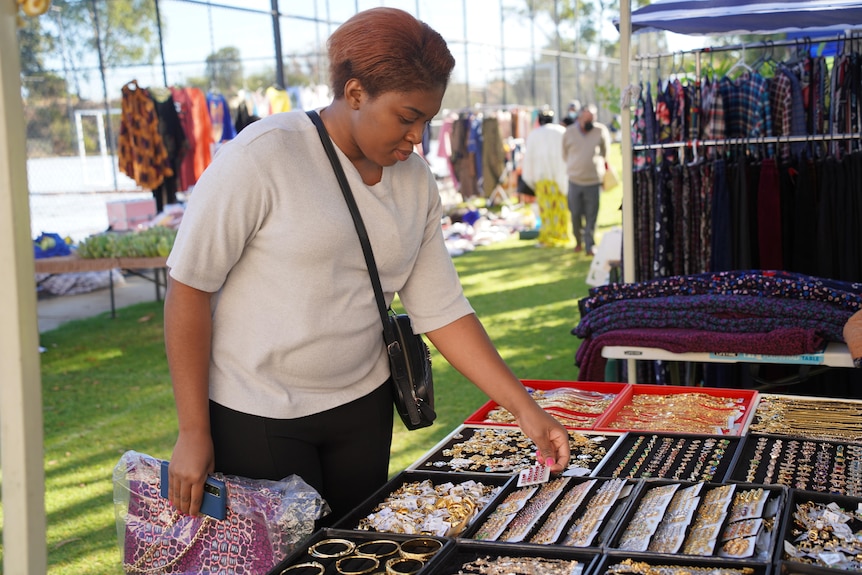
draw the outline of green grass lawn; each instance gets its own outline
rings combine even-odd
[[[112,503],[112,469],[121,455],[129,449],[168,459],[176,436],[176,419],[164,350],[162,304],[151,302],[120,309],[115,320],[106,315],[73,322],[41,335],[41,343],[46,349],[41,362],[43,389],[48,563],[50,575],[122,574]],[[572,359],[580,341],[569,333],[579,320],[577,300],[587,294],[585,279],[591,260],[566,248],[535,248],[535,242],[512,239],[455,258],[465,291],[504,358],[521,379],[574,380],[578,375]],[[393,475],[413,463],[486,401],[486,397],[453,369],[432,349],[438,420],[433,427],[409,432],[396,422],[390,471]],[[620,223],[620,188],[603,193],[597,238],[609,227]],[[619,146],[610,159],[619,169]]]

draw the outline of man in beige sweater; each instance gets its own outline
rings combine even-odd
[[[576,241],[575,252],[584,251],[588,254],[593,254],[595,245],[594,235],[599,206],[600,187],[606,170],[606,159],[610,144],[610,135],[606,126],[594,121],[596,113],[596,106],[591,104],[582,108],[576,121],[566,129],[563,140],[563,154],[565,159],[568,181],[568,206],[571,213],[573,232]]]

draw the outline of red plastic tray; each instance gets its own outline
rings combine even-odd
[[[631,384],[616,399],[599,419],[593,429],[597,430],[622,432],[629,431],[672,431],[655,428],[622,429],[610,426],[617,418],[621,410],[632,403],[632,397],[636,394],[646,394],[665,395],[689,393],[699,393],[717,397],[740,399],[740,408],[743,412],[735,419],[731,430],[724,435],[742,435],[747,427],[747,423],[753,415],[754,409],[758,395],[757,390],[683,386],[640,384]],[[675,431],[685,433],[694,433],[695,431],[688,432],[677,430]]]
[[[572,388],[584,391],[594,391],[604,393],[613,393],[617,395],[608,408],[609,411],[625,394],[625,390],[631,385],[626,383],[568,381],[542,380],[522,380],[522,384],[527,388],[542,390],[547,390],[561,388]],[[494,409],[500,407],[495,401],[489,401],[471,415],[463,423],[467,425],[479,425],[489,427],[493,426],[510,427],[515,427],[515,424],[507,423],[486,421],[488,414]],[[594,427],[580,427],[563,423],[566,428],[573,429],[591,429]],[[587,414],[596,418],[596,423],[602,419],[603,415]]]

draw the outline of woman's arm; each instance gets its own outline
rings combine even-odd
[[[169,469],[169,495],[172,503],[180,512],[197,515],[202,504],[204,483],[208,474],[214,472],[214,457],[209,418],[209,382],[208,375],[211,347],[212,325],[210,301],[213,294],[201,291],[169,278],[165,302],[164,326],[167,358],[172,381],[179,426],[178,438],[174,448]]]
[[[553,459],[552,472],[562,472],[568,466],[570,455],[568,434],[564,427],[537,404],[500,356],[475,314],[470,314],[436,330],[426,333],[428,338],[447,360],[454,367],[490,397],[494,401],[511,412],[522,430],[537,446],[543,463]]]

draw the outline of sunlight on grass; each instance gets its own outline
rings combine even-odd
[[[578,316],[564,317],[572,311],[572,306],[557,302],[553,302],[548,304],[525,308],[507,313],[485,315],[485,321],[490,324],[494,324],[494,332],[498,338],[507,341],[529,333],[540,334],[557,333],[557,330],[565,330],[567,335],[572,338],[568,343],[574,344],[576,341],[569,331],[578,323]]]
[[[129,437],[128,432],[134,437],[133,429],[139,429],[149,434],[154,429],[165,424],[172,424],[175,418],[173,411],[158,413],[169,401],[172,409],[172,395],[169,388],[160,390],[137,390],[134,405],[122,405],[118,402],[102,407],[98,404],[90,404],[87,409],[93,414],[78,431],[72,431],[53,437],[49,441],[46,436],[45,447],[49,450],[61,450],[77,444],[78,440],[97,437],[120,441]],[[53,419],[49,409],[46,413],[46,419]],[[156,416],[151,415],[155,410]],[[66,425],[60,421],[59,425]]]
[[[100,499],[104,494],[104,485],[99,484],[105,481],[104,468],[91,466],[84,470],[79,470],[75,473],[70,473],[68,480],[62,483],[67,483],[66,487],[60,487],[54,482],[50,482],[51,491],[58,497],[50,502],[46,502],[46,509],[50,520],[51,516],[67,516],[75,513],[76,509],[83,507],[94,499]]]
[[[86,350],[79,354],[65,358],[62,362],[51,363],[48,373],[70,373],[80,371],[88,371],[93,369],[95,363],[121,358],[125,352],[119,349],[106,349],[96,351],[90,350]]]
[[[462,281],[465,291],[469,291],[471,298],[491,293],[503,295],[507,292],[518,290],[524,288],[531,288],[570,279],[571,270],[564,265],[547,265],[547,269],[535,270],[534,274],[527,275],[514,274],[509,270],[495,270],[473,275],[468,280]]]

